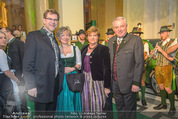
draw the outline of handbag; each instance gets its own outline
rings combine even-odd
[[[73,92],[81,92],[83,89],[84,84],[85,80],[85,75],[83,73],[79,73],[78,70],[76,74],[67,74],[66,77],[67,82],[69,89]]]

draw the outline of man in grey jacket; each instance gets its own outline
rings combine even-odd
[[[139,90],[140,84],[142,77],[143,68],[144,64],[144,52],[143,43],[140,37],[135,35],[129,34],[127,32],[127,20],[122,17],[118,17],[114,19],[112,23],[114,31],[116,35],[116,36],[113,37],[109,39],[109,43],[108,46],[110,50],[111,64],[112,68],[113,90],[113,96],[115,100],[117,110],[122,113],[118,113],[119,118],[124,118],[131,119],[131,118],[135,119],[136,117],[136,112],[135,114],[136,108],[136,94]]]

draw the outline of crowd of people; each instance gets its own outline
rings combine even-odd
[[[138,92],[141,88],[141,101],[143,106],[148,106],[145,97],[145,62],[151,53],[152,54],[155,50],[159,51],[152,58],[157,58],[155,70],[156,79],[160,89],[161,104],[153,108],[156,110],[167,109],[166,98],[167,93],[171,106],[168,114],[173,117],[176,111],[175,104],[174,93],[171,88],[172,80],[172,71],[173,67],[171,63],[174,60],[176,80],[177,78],[177,61],[178,55],[177,50],[178,48],[177,39],[173,40],[168,37],[171,31],[167,26],[162,26],[159,33],[162,41],[156,46],[154,51],[150,51],[148,43],[140,38],[143,33],[138,27],[134,27],[131,33],[128,33],[127,28],[127,20],[123,17],[116,17],[112,23],[113,29],[108,27],[107,34],[108,38],[99,45],[100,31],[96,26],[91,26],[86,32],[82,29],[77,33],[79,40],[72,45],[69,44],[72,34],[70,28],[67,26],[62,26],[57,30],[56,35],[60,42],[59,46],[57,42],[54,33],[60,18],[59,14],[53,9],[47,9],[43,15],[43,22],[44,26],[39,30],[29,32],[27,37],[20,24],[17,31],[15,26],[13,26],[13,30],[7,27],[1,29],[0,32],[0,100],[0,110],[1,118],[5,112],[5,107],[8,95],[12,89],[14,92],[14,98],[16,103],[17,111],[22,112],[22,108],[27,106],[27,102],[26,95],[28,95],[28,100],[32,101],[34,105],[34,114],[38,115],[42,113],[45,115],[57,115],[58,112],[113,112],[112,101],[112,97],[114,98],[118,114],[118,118],[136,119],[137,100],[139,100]],[[77,74],[78,72],[83,73],[85,77],[85,81],[81,92],[74,92],[70,90],[66,78],[68,74]],[[21,85],[25,91],[19,94],[18,95],[16,89]],[[25,45],[21,40],[22,36],[26,37]],[[174,54],[174,56],[170,56],[169,54]]]

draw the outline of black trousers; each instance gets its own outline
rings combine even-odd
[[[12,88],[12,84],[9,78],[4,74],[0,74],[0,118],[2,118],[2,116],[5,112],[5,107],[6,101],[9,100],[7,99],[11,97],[10,93],[13,91]]]
[[[55,77],[54,89],[53,102],[47,103],[41,103],[35,102],[35,115],[36,119],[37,119],[39,118],[37,117],[42,118],[38,116],[40,115],[49,116],[54,116],[56,110],[57,100],[58,93],[59,89],[59,75],[57,75],[56,79]]]
[[[118,119],[136,119],[136,93],[135,93],[131,91],[130,92],[126,94],[122,94],[120,91],[118,84],[118,82],[114,80],[113,83],[113,96],[115,100],[116,106],[118,113]]]

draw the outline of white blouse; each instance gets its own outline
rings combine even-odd
[[[0,67],[1,71],[5,71],[9,70],[9,68],[7,60],[7,56],[3,50],[1,48],[0,50]]]
[[[76,64],[80,65],[80,66],[79,70],[81,67],[81,63],[82,65],[81,60],[81,53],[78,47],[76,46],[75,45],[76,49],[75,47],[76,50]],[[69,58],[74,56],[73,46],[74,48],[74,46],[71,45],[72,53],[68,53],[66,56],[63,54],[61,54],[61,58]],[[59,49],[61,46],[60,44]]]

